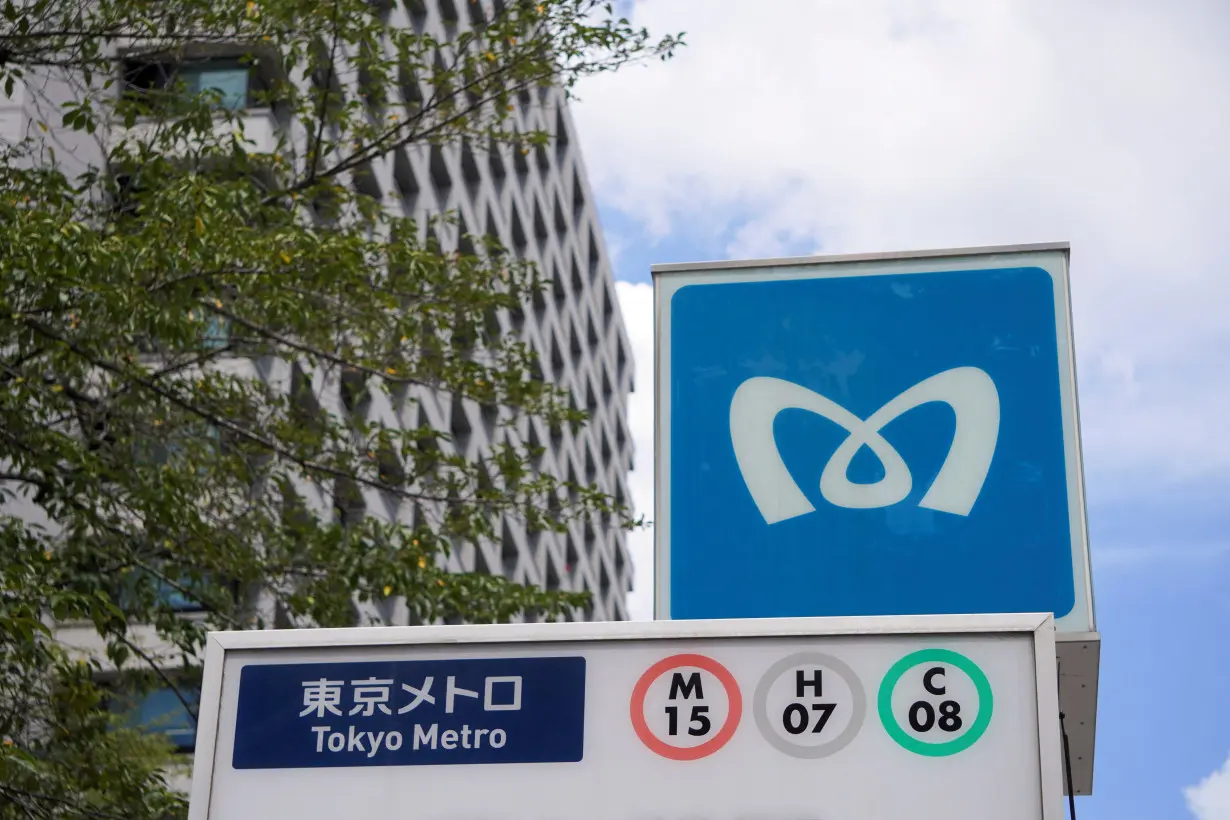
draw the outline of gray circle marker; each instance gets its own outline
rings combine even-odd
[[[815,759],[828,756],[844,748],[854,739],[864,722],[867,707],[865,691],[853,670],[844,662],[827,654],[811,652],[792,654],[773,664],[760,679],[754,695],[753,710],[755,722],[764,738],[779,751],[796,758]],[[821,666],[837,674],[845,682],[851,693],[851,716],[845,729],[831,740],[812,746],[792,743],[777,733],[767,711],[767,702],[771,687],[786,671],[807,664]]]

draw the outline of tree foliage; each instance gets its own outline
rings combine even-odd
[[[422,2],[343,0],[5,0],[0,11],[0,86],[31,115],[20,140],[0,146],[0,685],[0,817],[159,817],[183,813],[182,799],[166,786],[162,740],[123,728],[115,706],[126,692],[169,685],[188,706],[206,630],[356,624],[363,604],[398,608],[407,621],[505,621],[521,613],[554,617],[588,603],[582,593],[541,590],[488,574],[447,572],[447,554],[497,536],[502,519],[522,520],[532,531],[561,531],[579,517],[607,526],[635,526],[627,512],[597,486],[565,482],[536,468],[539,452],[525,432],[531,417],[561,435],[587,420],[569,393],[546,381],[516,322],[545,284],[536,267],[489,236],[470,236],[445,214],[407,214],[369,184],[373,167],[406,152],[462,143],[468,150],[525,153],[550,141],[550,132],[520,128],[518,114],[550,87],[566,95],[587,76],[672,54],[681,37],[654,39],[594,0],[444,0],[445,36],[421,28]],[[420,407],[425,395],[476,406],[506,432],[496,447],[476,456]],[[250,79],[242,101],[194,80],[193,65],[226,57]],[[361,514],[379,502],[401,513],[392,518]],[[253,108],[276,127],[254,134]]]

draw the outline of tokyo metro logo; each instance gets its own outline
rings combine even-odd
[[[967,517],[985,482],[999,437],[1000,408],[997,388],[985,371],[974,367],[958,367],[933,375],[897,395],[864,420],[827,397],[789,381],[771,377],[752,377],[737,388],[730,406],[730,434],[740,473],[763,519],[769,525],[816,511],[787,470],[775,440],[774,420],[782,410],[799,409],[813,412],[841,426],[849,435],[828,460],[821,477],[820,492],[825,501],[842,508],[864,509],[886,507],[903,501],[914,487],[911,472],[899,453],[879,434],[883,427],[910,410],[933,401],[950,405],[956,417],[953,438],[941,469],[919,503],[919,507]],[[851,483],[846,473],[856,453],[865,445],[880,461],[885,474],[877,482]]]

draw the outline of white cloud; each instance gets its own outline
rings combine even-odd
[[[934,0],[840,3],[788,0],[749,4],[732,0],[678,0],[635,4],[634,21],[656,32],[687,30],[690,44],[673,62],[603,76],[588,83],[576,112],[591,179],[604,203],[639,221],[651,238],[678,231],[726,237],[729,256],[765,256],[801,246],[830,253],[1067,239],[1073,243],[1073,277],[1084,430],[1091,488],[1104,496],[1146,482],[1177,481],[1230,470],[1230,438],[1224,437],[1224,409],[1230,402],[1230,280],[1223,258],[1230,171],[1223,136],[1230,131],[1230,10],[1221,2],[1177,4]]]
[[[1230,758],[1219,768],[1197,784],[1184,789],[1184,796],[1189,810],[1197,820],[1230,820]]]
[[[629,478],[631,500],[637,512],[645,516],[647,521],[652,521],[654,444],[653,437],[653,296],[651,285],[616,282],[616,288],[620,308],[629,336],[636,368],[635,389],[629,400],[629,417],[630,431],[635,449],[634,468]],[[633,589],[628,598],[630,617],[634,620],[653,620],[653,532],[650,528],[631,533],[628,542],[634,569]]]

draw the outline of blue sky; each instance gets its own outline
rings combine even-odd
[[[650,0],[632,5],[632,18],[658,32],[687,30],[690,46],[675,60],[590,81],[574,113],[620,284],[621,304],[638,359],[638,389],[631,412],[637,447],[634,502],[648,513],[652,504],[650,263],[1064,240],[1072,242],[1073,297],[1098,627],[1103,640],[1095,791],[1077,803],[1080,818],[1230,820],[1230,428],[1230,275],[1226,262],[1230,161],[1224,138],[1230,131],[1230,7],[1220,2],[1087,2],[763,0],[755,14],[736,0]],[[634,612],[649,615],[649,538],[637,536]]]

